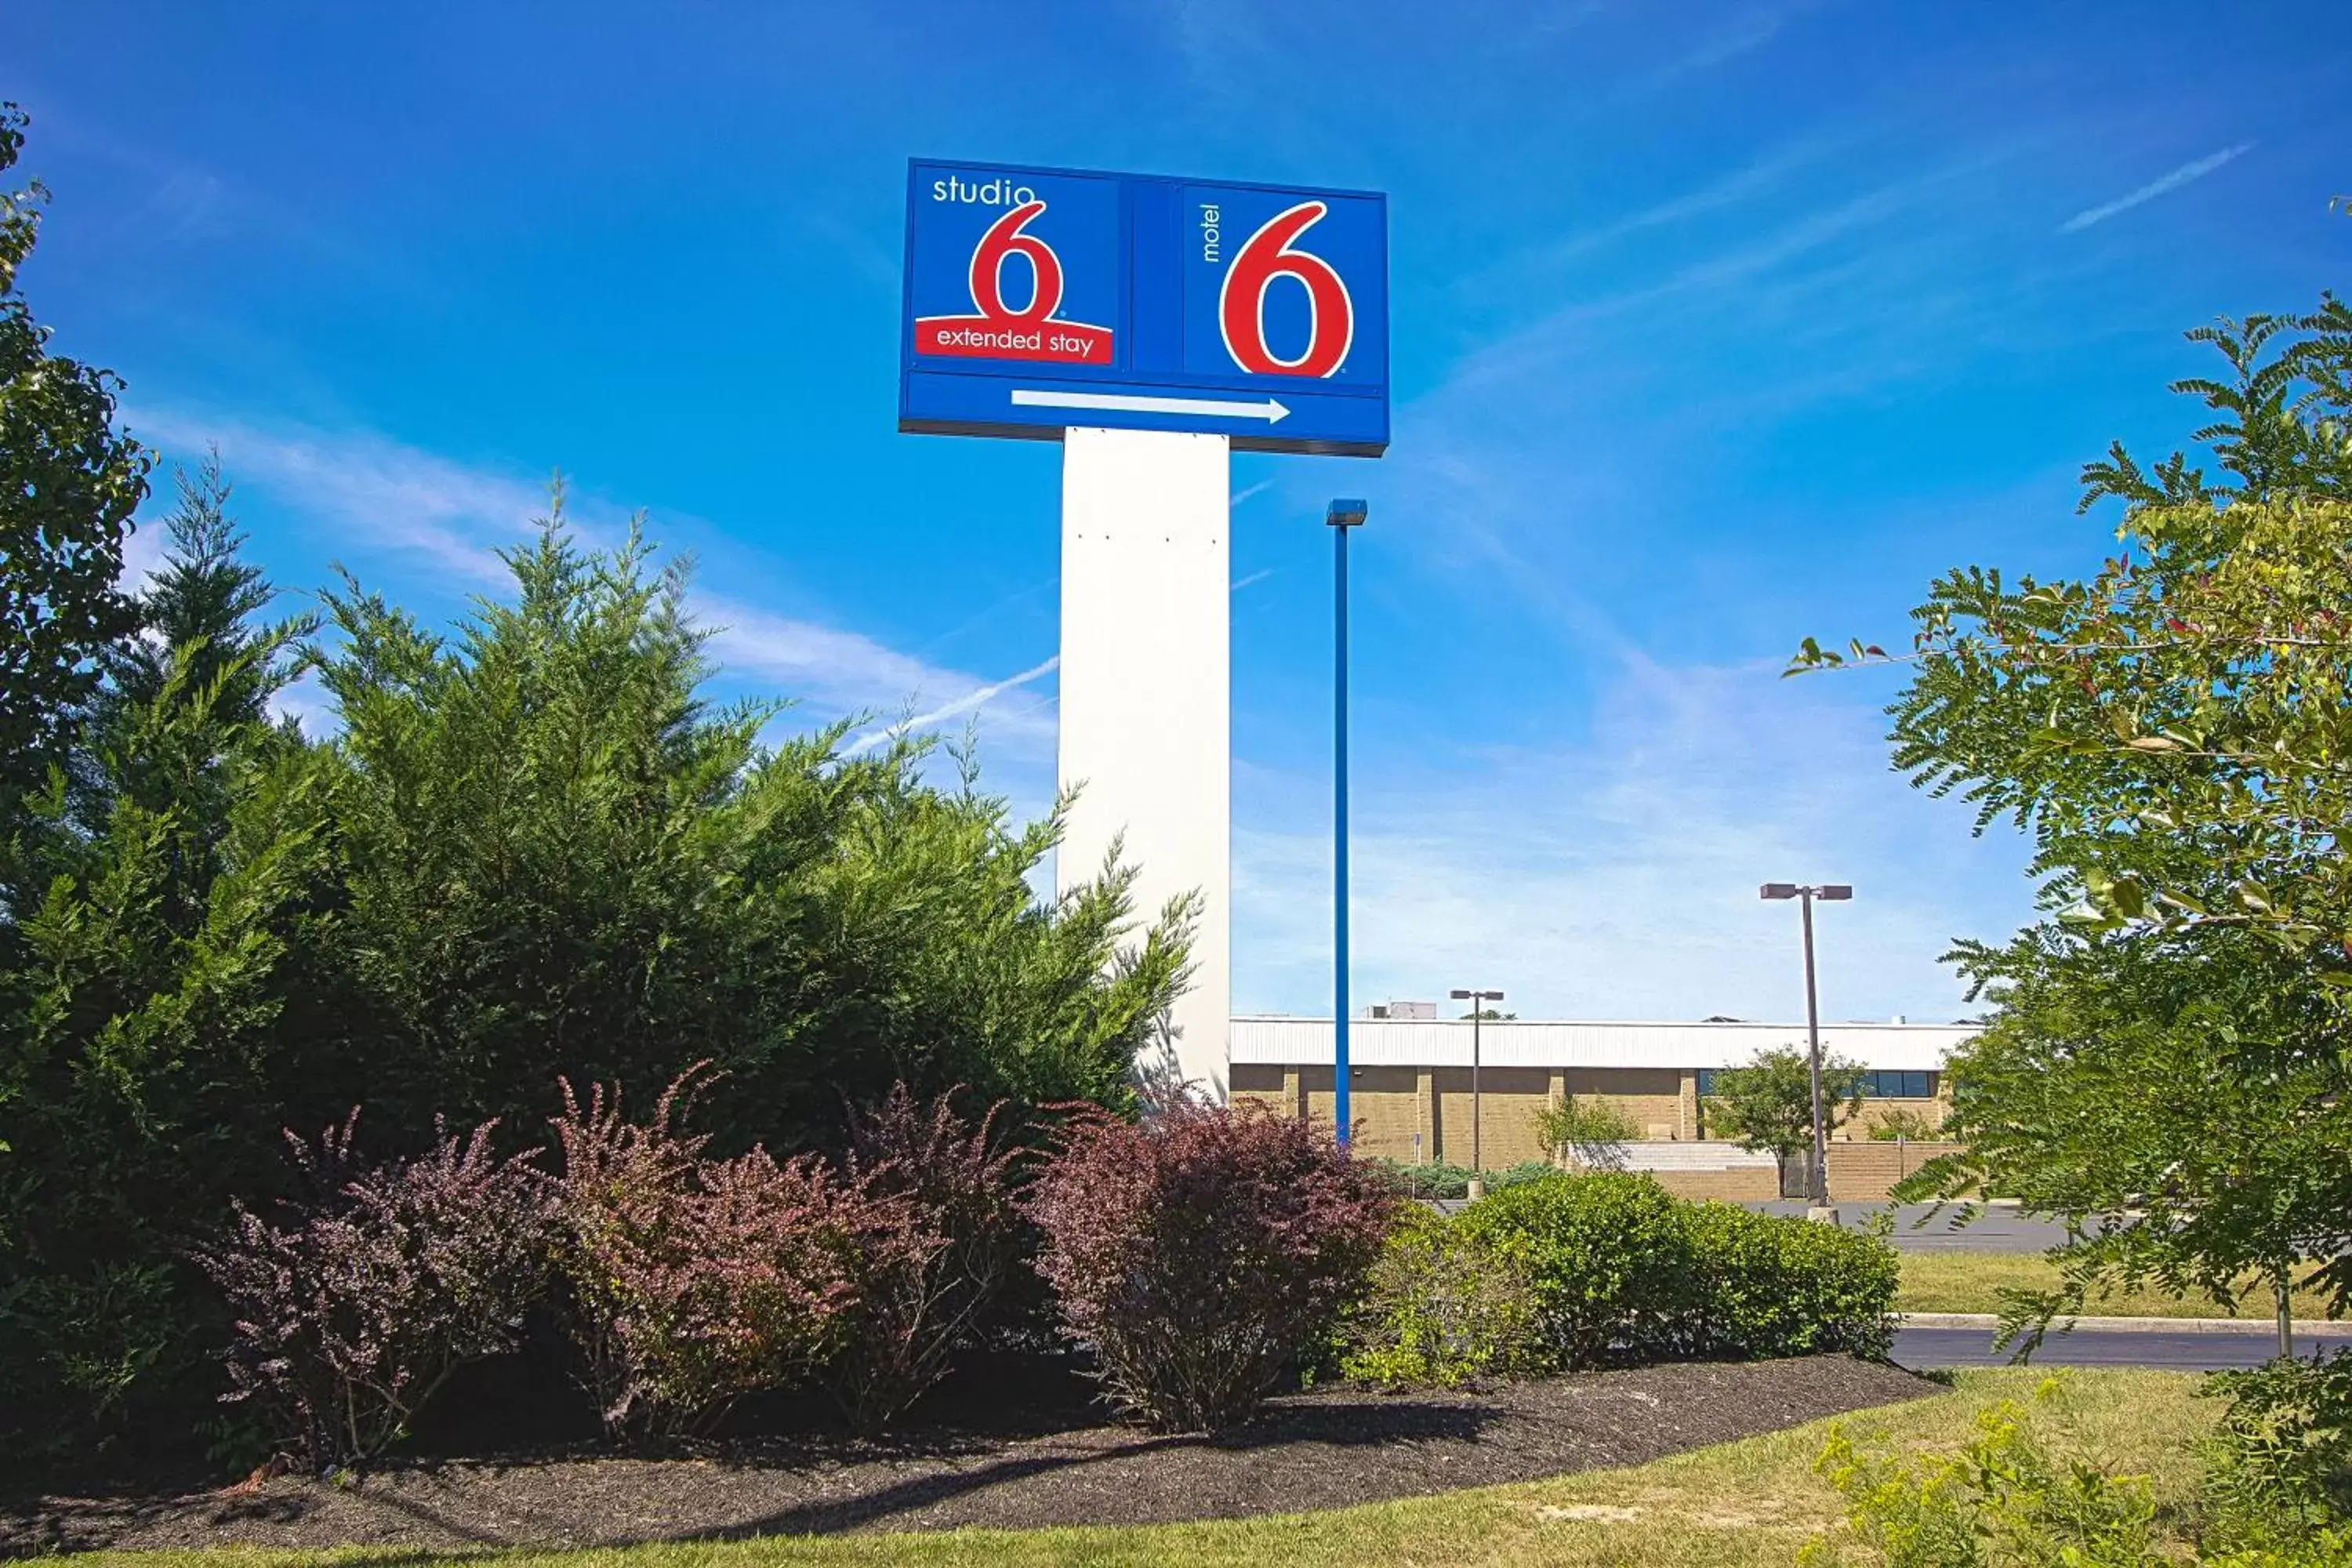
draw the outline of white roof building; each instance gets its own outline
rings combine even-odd
[[[1781,1047],[1806,1048],[1805,1024],[1499,1020],[1480,1024],[1479,1056],[1485,1067],[1715,1069],[1744,1066],[1759,1051]],[[1940,1071],[1948,1054],[1979,1033],[1976,1026],[1850,1022],[1822,1025],[1822,1052],[1878,1070]],[[1469,1067],[1474,1029],[1467,1019],[1402,1019],[1391,1017],[1350,1020],[1350,1058],[1352,1066]],[[1327,1017],[1257,1015],[1233,1018],[1229,1058],[1234,1065],[1330,1066],[1335,1058],[1331,1020]]]

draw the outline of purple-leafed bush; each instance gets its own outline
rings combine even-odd
[[[524,1314],[542,1287],[549,1211],[546,1184],[526,1154],[500,1160],[489,1148],[494,1121],[462,1138],[445,1134],[427,1156],[362,1169],[353,1154],[358,1110],[340,1126],[327,1129],[314,1148],[289,1131],[286,1137],[309,1190],[268,1221],[238,1205],[231,1231],[194,1257],[226,1298],[234,1331],[226,1361],[232,1386],[225,1400],[252,1403],[282,1448],[313,1467],[371,1458],[400,1437],[449,1373],[468,1361],[514,1349]]]
[[[997,1107],[973,1126],[955,1111],[949,1093],[921,1104],[900,1081],[879,1104],[850,1117],[849,1178],[876,1204],[885,1225],[866,1239],[855,1265],[860,1291],[840,1352],[828,1371],[828,1382],[851,1423],[869,1434],[886,1426],[945,1374],[954,1353],[972,1342],[977,1326],[1017,1263],[1022,1221],[1013,1193],[1018,1151],[996,1146],[992,1131]]]
[[[1131,1415],[1161,1430],[1220,1430],[1245,1419],[1289,1372],[1325,1343],[1339,1315],[1362,1293],[1399,1202],[1378,1170],[1351,1162],[1328,1131],[1249,1106],[1226,1110],[1180,1099],[1144,1123],[1131,1124],[1090,1109],[1078,1110],[1062,1132],[1059,1148],[1025,1202],[1045,1238],[1037,1267],[1055,1291],[1066,1334],[1092,1349],[1110,1399]]]
[[[869,1198],[810,1156],[778,1163],[761,1148],[725,1162],[702,1159],[700,1140],[679,1136],[673,1125],[696,1069],[669,1086],[647,1127],[630,1127],[599,1088],[584,1113],[565,1084],[565,1114],[556,1122],[566,1164],[558,1190],[562,1238],[560,1253],[591,1381],[608,1435],[706,1431],[744,1394],[791,1384],[824,1365],[837,1350],[857,1297],[856,1261],[860,1247],[900,1224],[899,1205]]]

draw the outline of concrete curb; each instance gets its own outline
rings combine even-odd
[[[2242,1319],[2188,1319],[2087,1316],[2053,1321],[2053,1331],[2061,1331],[2070,1327],[2087,1331],[2136,1332],[2194,1334],[2253,1334],[2276,1337],[2276,1320]],[[1995,1314],[1918,1312],[1896,1314],[1900,1327],[1923,1329],[1995,1330],[1999,1321]],[[2352,1337],[2352,1321],[2296,1320],[2292,1326],[2294,1336]]]

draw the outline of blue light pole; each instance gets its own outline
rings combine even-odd
[[[1326,520],[1335,537],[1335,1116],[1337,1142],[1344,1150],[1351,1142],[1349,970],[1349,903],[1348,703],[1348,532],[1364,523],[1368,508],[1365,500],[1339,499],[1329,501]]]

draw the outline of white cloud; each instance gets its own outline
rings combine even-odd
[[[2117,199],[2077,213],[2059,226],[2061,233],[2078,232],[2209,175],[2252,150],[2257,144],[2250,139],[2184,164]]]
[[[1058,654],[1006,679],[974,689],[945,705],[863,734],[844,748],[844,755],[855,756],[901,735],[934,727],[948,721],[974,711],[1000,696],[1035,680],[1058,668]],[[1047,733],[1052,731],[1051,718],[1047,719]]]
[[[549,508],[548,485],[455,461],[367,431],[328,431],[291,423],[252,421],[179,409],[142,406],[128,422],[142,437],[190,453],[217,444],[230,479],[273,495],[292,509],[336,530],[351,550],[381,549],[420,555],[462,580],[495,592],[511,580],[496,551],[519,542]],[[733,598],[696,592],[691,607],[714,631],[710,651],[725,670],[759,677],[832,715],[908,709],[947,700],[940,716],[961,716],[1034,679],[1042,669],[995,683],[900,652],[861,632],[775,614]],[[991,738],[1030,742],[1053,734],[1051,710],[1030,702],[991,714]],[[585,535],[609,543],[625,525],[620,512],[591,505],[571,507],[568,514]],[[919,730],[931,721],[920,716],[906,723]]]
[[[1354,993],[1365,999],[1440,997],[1449,986],[1500,985],[1523,1016],[1801,1018],[1803,998],[1793,917],[1755,892],[1765,879],[1850,880],[1857,898],[1821,917],[1822,1001],[1826,1016],[1958,1017],[1966,1008],[1962,988],[1937,959],[1956,935],[2000,936],[2032,912],[2014,839],[1972,840],[1966,810],[1927,799],[1888,773],[1873,697],[1849,677],[1782,680],[1767,666],[1668,670],[1635,665],[1604,698],[1589,742],[1549,752],[1482,758],[1460,774],[1402,771],[1357,795],[1351,850]],[[1296,781],[1301,826],[1250,826],[1236,835],[1235,1001],[1239,1008],[1328,1009],[1331,955],[1329,826],[1317,809],[1322,780]],[[1359,756],[1359,779],[1414,766],[1408,757]]]
[[[443,568],[476,584],[501,584],[509,575],[494,547],[520,540],[531,519],[546,515],[550,485],[490,473],[363,431],[324,431],[292,423],[264,424],[179,409],[140,405],[124,421],[141,438],[191,453],[216,444],[230,480],[274,492],[299,510],[357,531],[353,541],[422,553]]]

